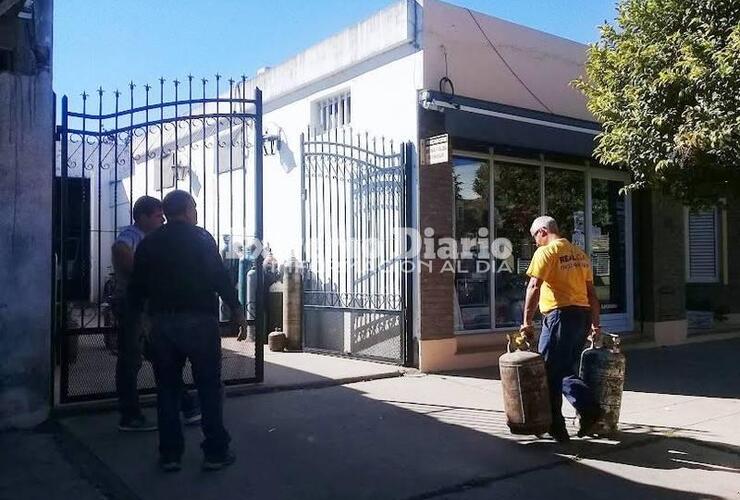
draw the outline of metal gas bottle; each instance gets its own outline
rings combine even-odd
[[[552,419],[544,361],[538,353],[532,351],[529,343],[524,335],[520,333],[508,334],[507,352],[499,358],[499,368],[502,385],[505,411],[509,428],[513,434],[530,434],[539,435],[549,431]]]
[[[247,272],[246,279],[246,292],[247,296],[246,307],[247,333],[248,340],[253,342],[256,341],[256,307],[258,283],[257,277],[256,263],[252,260],[252,268]]]
[[[602,334],[601,344],[597,346],[592,338],[590,346],[581,354],[580,377],[591,389],[602,411],[602,416],[592,429],[595,434],[606,435],[616,433],[618,425],[624,381],[626,364],[624,355],[620,349],[620,339],[618,335],[610,334]]]

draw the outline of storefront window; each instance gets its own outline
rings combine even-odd
[[[454,162],[453,181],[455,201],[454,234],[459,249],[463,248],[462,240],[479,238],[482,227],[484,232],[489,230],[490,202],[490,167],[487,161],[461,157],[455,157]],[[454,309],[456,330],[491,329],[490,298],[490,259],[486,253],[481,254],[481,248],[472,245],[469,252],[461,253],[457,262],[455,281],[456,291]]]
[[[587,206],[586,186],[587,172],[511,161],[492,161],[461,156],[454,156],[454,186],[455,208],[453,233],[461,252],[464,248],[466,239],[487,238],[488,251],[473,245],[466,254],[458,254],[455,279],[454,318],[456,331],[462,331],[517,328],[522,322],[527,281],[526,271],[537,248],[529,232],[532,221],[543,213],[556,218],[563,236],[590,253],[592,259],[594,280],[603,315],[628,313],[627,268],[627,202],[620,192],[625,182],[598,178],[598,172],[590,172],[591,199]],[[510,247],[502,250],[496,243],[508,240]],[[587,223],[590,209],[591,229],[587,233]]]
[[[574,244],[585,250],[586,246],[585,231],[585,173],[578,171],[548,168],[545,171],[545,184],[546,202],[545,213],[557,221],[562,237],[566,238]]]
[[[618,192],[625,186],[623,182],[593,178],[591,183],[592,189],[592,216],[591,253],[594,276],[594,283],[601,306],[602,314],[621,313],[625,312],[626,298],[626,233],[625,198]]]
[[[519,326],[522,320],[527,279],[525,274],[535,248],[529,229],[532,222],[540,213],[540,172],[539,167],[496,162],[495,167],[494,187],[495,191],[494,202],[494,238],[506,238],[512,243],[512,254],[508,259],[495,259],[495,324],[497,328]]]

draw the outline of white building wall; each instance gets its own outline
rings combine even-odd
[[[556,36],[436,0],[424,0],[424,25],[422,35],[424,50],[424,88],[438,90],[440,79],[447,75],[452,80],[457,95],[592,121],[593,117],[586,108],[585,97],[569,83],[583,75],[588,46]],[[486,37],[491,41],[500,55],[492,48]],[[447,71],[445,67],[445,51],[447,55]]]
[[[416,52],[331,86],[267,113],[264,118],[265,134],[280,134],[282,145],[279,153],[274,156],[266,156],[264,164],[264,215],[265,239],[272,247],[274,255],[281,261],[290,257],[292,252],[298,258],[301,253],[300,137],[312,123],[312,107],[321,99],[342,92],[350,91],[352,111],[351,126],[343,131],[349,141],[349,134],[361,134],[363,143],[366,132],[371,138],[393,140],[396,146],[405,141],[417,142],[417,117],[416,94],[422,83],[422,52]],[[342,138],[341,129],[337,135]]]

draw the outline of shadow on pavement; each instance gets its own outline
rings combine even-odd
[[[67,419],[63,425],[130,489],[133,496],[144,499],[194,498],[205,499],[377,499],[474,498],[477,491],[484,498],[505,498],[573,498],[584,493],[583,484],[597,484],[603,495],[588,494],[588,498],[719,499],[698,487],[668,488],[629,479],[567,457],[571,451],[552,443],[509,437],[503,413],[490,410],[387,400],[356,385],[262,394],[226,399],[225,418],[239,459],[235,465],[218,473],[204,473],[200,471],[199,429],[186,429],[187,448],[181,473],[165,475],[156,468],[156,434],[123,435],[115,430],[116,414],[83,415]],[[589,442],[584,445],[586,454],[620,463],[619,449]],[[675,461],[667,451],[659,460],[656,469],[673,467]],[[648,434],[631,438],[652,443]],[[396,379],[395,384],[414,384],[409,379]],[[580,478],[577,482],[569,481],[571,476]],[[727,466],[711,462],[708,466]]]
[[[579,460],[594,459],[604,462],[658,470],[677,470],[681,469],[726,472],[740,474],[740,447],[728,444],[681,436],[672,436],[667,429],[627,424],[620,424],[621,432],[608,438],[589,438],[573,440],[568,446],[567,453],[577,456]],[[536,441],[529,446],[545,450],[551,449],[555,444],[544,441]],[[650,453],[638,452],[649,448]]]

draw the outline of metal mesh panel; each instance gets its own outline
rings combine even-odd
[[[115,396],[116,353],[107,347],[102,334],[92,334],[84,335],[68,334],[66,347],[68,366],[67,398],[69,401],[94,399]],[[255,346],[254,342],[238,342],[232,338],[224,338],[222,342],[222,379],[226,385],[230,385],[251,380],[254,376],[256,367]],[[137,388],[143,392],[153,392],[156,386],[151,363],[144,359],[138,377]],[[187,362],[183,371],[183,381],[189,385],[194,384],[190,363]]]
[[[326,308],[315,309],[307,307],[304,311],[305,327],[305,346],[310,349],[334,352],[343,354],[397,362],[402,359],[403,316],[402,312],[369,312],[353,311],[348,309]]]

